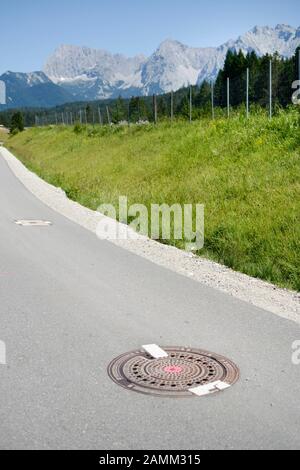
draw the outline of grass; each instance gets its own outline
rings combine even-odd
[[[4,145],[7,141],[9,137],[9,136],[8,132],[7,132],[0,128],[0,142],[4,143]]]
[[[178,122],[147,126],[78,128],[51,127],[29,130],[9,139],[7,145],[22,161],[25,165],[49,182],[63,188],[71,198],[94,210],[102,203],[118,204],[119,195],[128,196],[129,203],[143,203],[149,208],[152,203],[204,203],[206,207],[205,214],[205,247],[197,254],[219,262],[235,270],[269,281],[278,285],[300,291],[300,193],[300,114],[296,108],[285,112],[279,112],[271,122],[261,112],[247,120],[237,114],[229,120],[221,118],[214,121],[206,119],[192,123]],[[182,249],[182,242],[170,241]]]

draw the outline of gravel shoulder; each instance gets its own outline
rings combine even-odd
[[[145,258],[159,265],[190,278],[204,285],[217,289],[234,297],[247,302],[255,306],[271,312],[281,317],[300,323],[300,294],[285,289],[281,289],[273,285],[234,271],[216,263],[159,243],[131,232],[131,238],[127,240],[109,240],[118,246]],[[64,191],[49,184],[30,171],[10,152],[6,148],[0,147],[0,156],[5,159],[11,170],[27,189],[49,207],[73,221],[96,234],[98,223],[104,216],[82,206],[66,197]],[[106,219],[109,224],[119,224],[111,219]]]

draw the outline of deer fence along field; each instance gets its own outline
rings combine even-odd
[[[270,119],[278,110],[300,102],[300,47],[291,59],[284,59],[277,54],[264,56],[260,58],[251,53],[245,58],[242,53],[228,53],[223,70],[219,71],[217,78],[213,81],[207,80],[198,85],[189,85],[178,90],[159,95],[139,96],[128,98],[119,97],[115,99],[85,102],[74,102],[48,109],[33,110],[27,109],[23,111],[26,125],[38,127],[52,125],[72,126],[76,124],[85,125],[122,125],[154,123],[168,120],[172,122],[177,119],[193,121],[203,117],[214,119],[220,117],[230,118],[237,110],[248,118],[258,109],[266,112]],[[14,110],[8,110],[5,125],[9,120]]]

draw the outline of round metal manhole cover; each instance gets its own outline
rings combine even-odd
[[[148,395],[171,397],[187,397],[207,395],[213,393],[223,390],[236,383],[239,378],[239,369],[232,361],[222,356],[202,350],[177,347],[168,347],[162,349],[169,355],[166,357],[155,359],[143,349],[130,352],[122,355],[112,361],[108,368],[108,373],[111,379],[117,384],[129,390]]]

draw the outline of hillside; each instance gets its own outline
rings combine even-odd
[[[0,105],[0,110],[4,110],[10,108],[43,107],[47,108],[73,101],[73,96],[61,87],[55,84],[42,72],[22,73],[7,72],[0,76],[0,80],[4,82],[6,86],[6,105]]]
[[[281,112],[270,122],[263,113],[254,116],[248,121],[237,114],[230,120],[220,119],[213,121],[206,119],[189,124],[184,122],[164,123],[157,125],[122,127],[81,127],[75,133],[72,127],[51,127],[32,129],[9,139],[8,146],[25,164],[49,182],[63,188],[71,198],[95,210],[101,203],[114,203],[117,207],[119,195],[127,195],[130,203],[144,203],[149,207],[151,203],[204,203],[206,207],[205,248],[197,254],[213,259],[234,269],[289,288],[300,290],[300,252],[299,248],[300,230],[299,216],[300,212],[300,170],[299,155],[300,147],[299,112],[294,109],[287,112]]]

